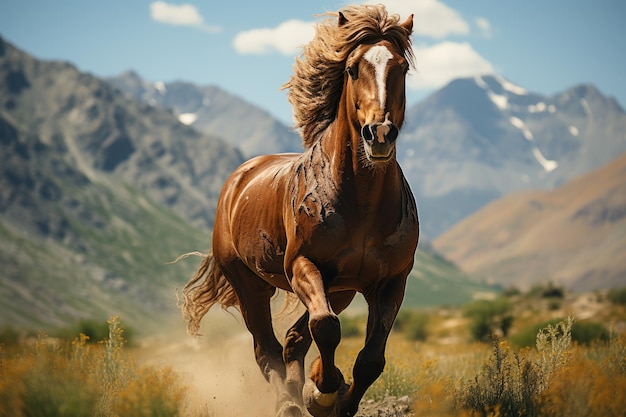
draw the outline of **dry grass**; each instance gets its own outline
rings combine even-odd
[[[27,341],[22,345],[0,350],[0,417],[45,416],[86,416],[109,417],[180,416],[187,389],[177,374],[168,368],[138,367],[133,363],[124,348],[123,328],[118,318],[114,317],[109,320],[109,337],[97,345],[87,344],[88,338],[83,335],[70,342],[41,335],[36,339]]]
[[[201,339],[179,339],[172,334],[129,348],[125,346],[123,330],[117,317],[109,321],[109,337],[97,344],[89,343],[83,335],[70,342],[42,336],[0,349],[0,416],[182,416],[232,417],[237,416],[273,416],[273,394],[257,370],[253,355],[252,340],[239,320],[216,313],[207,318],[205,336]],[[462,316],[461,309],[430,311],[424,330],[426,334],[418,340],[400,331],[393,331],[388,342],[386,370],[366,394],[365,400],[379,401],[390,396],[408,397],[415,416],[622,416],[626,405],[626,336],[612,331],[610,340],[600,340],[583,345],[571,340],[572,321],[565,321],[544,329],[538,334],[535,346],[517,349],[505,339],[494,339],[491,343],[471,342],[470,319]],[[362,333],[353,337],[344,337],[337,352],[337,362],[347,379],[351,380],[351,368],[365,338]],[[604,310],[594,309],[599,321],[609,317],[619,327],[625,317],[623,305]],[[554,311],[535,312],[532,317],[523,317],[515,312],[518,328],[545,321]]]
[[[388,395],[399,397],[407,395],[412,398],[414,415],[426,416],[621,416],[626,408],[626,342],[626,336],[614,336],[608,341],[599,341],[587,346],[571,342],[572,319],[567,319],[554,326],[549,326],[539,332],[535,348],[514,349],[507,341],[495,338],[492,344],[472,343],[441,345],[435,340],[428,343],[410,342],[400,335],[392,335],[388,348],[388,364],[382,376],[368,391],[365,398],[377,401]],[[352,361],[361,345],[361,340],[351,339],[340,349],[338,358],[342,371],[348,375]]]

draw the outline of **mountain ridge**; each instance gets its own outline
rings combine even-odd
[[[490,282],[506,286],[515,286],[527,289],[542,282],[548,281],[572,290],[585,291],[618,287],[626,282],[626,216],[626,152],[612,161],[600,168],[566,183],[555,190],[528,190],[510,194],[491,203],[459,223],[434,241],[433,245],[439,252],[469,272],[486,278]]]
[[[274,118],[267,111],[249,103],[244,99],[233,95],[214,85],[200,86],[185,81],[159,82],[148,82],[131,69],[116,76],[105,80],[129,96],[141,101],[171,110],[183,124],[187,124],[204,133],[217,133],[227,141],[239,147],[247,158],[263,154],[302,151],[301,138],[297,133]]]
[[[181,253],[208,247],[216,196],[224,179],[242,160],[239,151],[214,136],[203,135],[179,123],[175,116],[163,110],[130,100],[96,77],[79,71],[73,65],[58,61],[39,61],[8,43],[0,42],[0,259],[3,266],[0,289],[2,325],[45,326],[60,325],[84,318],[107,318],[109,312],[124,315],[132,326],[159,327],[150,318],[162,317],[162,312],[175,310],[174,289],[191,271],[188,265],[163,266]],[[190,157],[208,155],[216,160],[208,167],[198,166]]]
[[[591,84],[580,84],[550,97],[530,92],[500,77],[491,75],[457,79],[407,110],[406,120],[398,144],[398,159],[418,198],[424,208],[425,228],[426,234],[434,238],[475,210],[510,192],[525,189],[550,189],[606,163],[614,156],[626,151],[626,113],[615,99],[607,97]],[[457,201],[457,207],[450,207],[449,201]]]

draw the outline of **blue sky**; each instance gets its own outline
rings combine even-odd
[[[316,14],[338,10],[347,3],[343,1],[229,1],[59,0],[0,0],[0,36],[38,58],[70,61],[81,70],[100,76],[113,76],[131,68],[150,81],[189,81],[201,85],[213,84],[264,108],[287,124],[291,124],[291,111],[284,92],[279,91],[281,85],[288,80],[298,45],[308,41]],[[409,80],[408,100],[410,105],[420,100],[455,77],[497,72],[516,84],[541,94],[553,94],[579,83],[593,83],[606,94],[615,97],[622,106],[626,106],[626,2],[619,0],[528,0],[524,1],[486,0],[382,0],[391,12],[399,13],[404,18],[411,12],[415,13],[415,31],[413,42],[417,58],[417,69]]]

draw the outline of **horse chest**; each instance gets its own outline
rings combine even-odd
[[[412,250],[410,234],[405,233],[400,225],[374,225],[375,221],[368,224],[335,212],[318,221],[311,229],[307,246],[303,248],[306,255],[316,260],[328,270],[334,271],[334,276],[335,285],[359,290],[368,283],[385,277],[398,274],[403,267],[402,259],[406,259],[408,253]]]

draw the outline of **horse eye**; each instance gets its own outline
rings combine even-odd
[[[352,80],[356,80],[358,77],[358,73],[356,65],[354,65],[347,68],[347,71]]]

